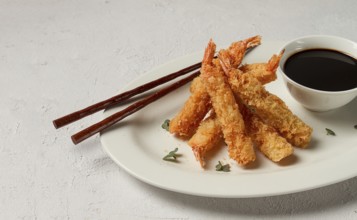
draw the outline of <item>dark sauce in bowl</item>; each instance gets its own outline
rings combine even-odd
[[[298,83],[307,87],[314,89],[326,91],[341,91],[353,89],[357,87],[357,59],[337,51],[326,49],[311,49],[309,50],[305,50],[292,55],[287,60],[283,68],[285,73],[289,78]]]

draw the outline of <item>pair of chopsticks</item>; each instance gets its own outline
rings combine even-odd
[[[125,101],[134,96],[140,94],[165,83],[198,69],[202,66],[200,62],[183,69],[160,78],[110,98],[106,100],[102,101],[80,110],[69,114],[54,120],[53,123],[56,129],[60,128],[99,111],[113,106]],[[184,85],[192,80],[200,74],[199,70],[190,75],[148,96],[141,100],[136,102],[124,109],[104,119],[103,120],[88,127],[71,136],[73,143],[77,144],[90,137],[108,128],[128,116],[141,109],[176,89]]]
[[[113,106],[127,100],[132,97],[140,94],[174,79],[189,73],[200,68],[202,64],[201,62],[195,64],[178,71],[157,79],[125,92],[75,112],[69,114],[54,120],[53,123],[56,129],[60,128],[99,111]],[[195,71],[194,73],[152,94],[136,102],[124,109],[78,132],[71,136],[73,143],[77,144],[98,133],[110,127],[130,115],[143,108],[164,96],[191,81],[200,74],[200,71]],[[255,46],[254,46],[247,49],[246,53],[250,52]]]

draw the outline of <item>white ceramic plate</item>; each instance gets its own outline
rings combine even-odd
[[[165,189],[182,193],[203,196],[233,198],[258,197],[292,193],[311,189],[335,183],[356,176],[357,172],[357,131],[354,127],[357,122],[357,98],[346,106],[334,111],[319,113],[309,111],[300,106],[288,93],[279,75],[278,80],[266,86],[269,91],[281,97],[292,110],[297,115],[314,128],[314,132],[310,148],[304,150],[296,148],[294,155],[282,163],[277,164],[270,161],[258,152],[257,162],[248,168],[242,168],[229,158],[225,145],[211,154],[206,171],[201,169],[190,148],[185,141],[177,139],[161,127],[164,120],[172,118],[179,110],[189,96],[188,85],[180,88],[125,119],[112,128],[101,134],[101,141],[104,149],[113,160],[129,173],[135,177],[149,184]],[[203,53],[196,53],[178,59],[156,68],[123,89],[127,90],[188,66],[201,60]],[[267,61],[273,53],[278,53],[284,42],[265,42],[246,56],[244,63],[263,62]],[[178,146],[180,155],[177,163],[162,160],[163,156]],[[224,173],[215,171],[215,166],[219,161],[231,164],[231,172]],[[105,111],[104,116],[109,116],[126,106],[122,105]],[[338,136],[327,136],[324,128],[331,128]]]

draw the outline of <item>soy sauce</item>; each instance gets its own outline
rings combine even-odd
[[[357,87],[357,60],[347,55],[337,51],[326,49],[311,49],[296,53],[287,59],[284,67],[284,71],[289,78],[300,84],[310,88],[326,91],[340,91],[352,89]]]

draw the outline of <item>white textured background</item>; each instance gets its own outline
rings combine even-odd
[[[122,87],[155,66],[184,55],[203,49],[208,39],[212,37],[219,45],[226,45],[235,40],[258,34],[269,40],[287,40],[309,34],[325,34],[336,35],[357,41],[357,1],[328,0],[324,1],[303,0],[299,1],[235,1],[231,0],[189,1],[140,0],[135,1],[123,0],[0,0],[0,214],[0,219],[199,219],[277,218],[306,219],[357,219],[357,178],[326,187],[296,194],[254,199],[220,199],[196,197],[169,192],[150,186],[131,177],[107,157],[101,148],[99,138],[92,138],[75,147],[71,142],[69,135],[102,118],[101,113],[59,130],[53,129],[52,120],[65,114],[114,95]]]

